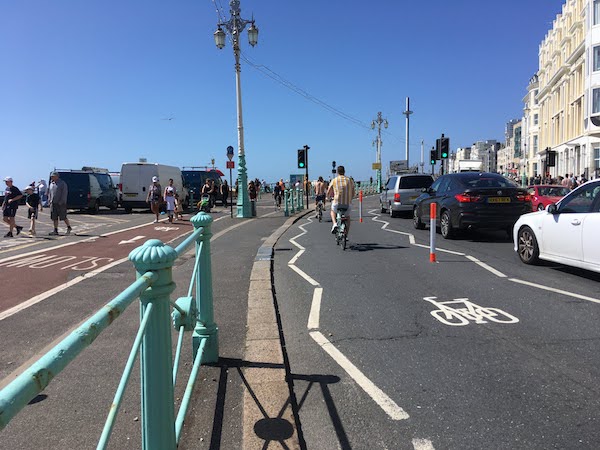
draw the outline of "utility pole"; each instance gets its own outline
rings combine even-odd
[[[421,159],[420,163],[421,169],[421,173],[424,173],[424,140],[422,140],[421,143]]]
[[[407,167],[409,167],[409,118],[413,111],[410,111],[410,106],[409,108],[410,101],[409,97],[406,97],[406,109],[403,113],[406,117],[406,147],[405,156]]]
[[[372,121],[371,126],[374,130],[377,125],[378,133],[376,143],[377,151],[376,158],[376,162],[380,165],[376,172],[377,182],[377,188],[378,192],[381,192],[382,183],[381,161],[381,147],[382,143],[381,136],[381,125],[383,124],[386,129],[388,126],[388,121],[382,118],[382,113],[378,111],[377,115],[377,119]]]

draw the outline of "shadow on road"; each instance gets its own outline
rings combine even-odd
[[[339,382],[340,378],[334,375],[306,375],[292,374],[292,378],[294,382],[299,381],[303,381],[308,383],[305,391],[298,403],[298,409],[301,409],[309,394],[314,385],[318,385],[322,395],[334,429],[336,433],[340,449],[345,450],[350,450],[351,446],[332,396],[329,387],[330,384],[334,384]]]
[[[376,243],[350,243],[349,250],[351,250],[360,252],[376,250],[389,250],[409,248],[407,246],[389,245],[384,245]]]

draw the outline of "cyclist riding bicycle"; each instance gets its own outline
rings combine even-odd
[[[318,209],[319,201],[323,202],[323,207],[324,209],[325,200],[325,196],[327,189],[327,188],[322,176],[319,176],[317,183],[315,185],[315,208],[317,212],[316,218],[318,218]]]
[[[345,168],[341,165],[337,167],[337,174],[339,175],[332,180],[327,191],[327,197],[333,197],[331,209],[332,228],[331,230],[332,234],[335,234],[337,230],[337,219],[336,217],[338,209],[345,209],[345,215],[347,219],[347,230],[349,233],[350,225],[350,216],[352,200],[355,194],[355,189],[353,180],[345,176]]]

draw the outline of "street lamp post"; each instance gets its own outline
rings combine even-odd
[[[258,29],[255,25],[254,19],[250,20],[242,19],[240,15],[241,12],[239,0],[229,0],[231,18],[226,22],[219,22],[217,31],[214,34],[216,46],[220,49],[225,47],[226,32],[231,35],[235,59],[236,83],[237,111],[238,149],[238,179],[237,202],[237,218],[247,218],[252,216],[251,208],[248,196],[247,181],[247,172],[244,147],[242,108],[240,70],[240,48],[239,37],[241,33],[249,23],[248,36],[249,42],[251,46],[255,46],[258,41]]]
[[[410,101],[409,97],[406,97],[406,109],[403,113],[406,117],[406,138],[405,155],[407,167],[409,167],[409,129],[410,131],[409,125],[410,121],[409,118],[413,111],[411,111],[409,106],[410,102]]]
[[[381,147],[382,143],[381,136],[381,125],[384,125],[384,129],[388,127],[388,121],[382,118],[382,113],[378,111],[377,119],[372,121],[371,128],[374,129],[377,125],[378,133],[376,142],[377,152],[376,157],[376,161],[379,165],[376,173],[377,181],[377,188],[378,192],[381,192],[382,185],[381,158]]]

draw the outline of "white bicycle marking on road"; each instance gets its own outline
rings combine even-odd
[[[500,309],[488,307],[483,307],[467,300],[469,298],[459,298],[442,302],[434,300],[438,297],[424,297],[423,299],[431,303],[439,309],[430,312],[431,315],[439,321],[450,326],[465,326],[471,323],[480,324],[485,324],[491,322],[507,324],[518,323],[519,319]]]
[[[315,286],[312,299],[307,328],[311,337],[325,352],[329,354],[332,358],[364,391],[374,402],[378,404],[389,417],[394,420],[401,420],[408,419],[409,415],[384,392],[379,388],[370,380],[318,330],[320,319],[320,309],[322,298],[323,289],[319,283],[295,265],[295,263],[301,255],[305,252],[305,248],[295,240],[306,234],[305,224],[298,226],[303,232],[288,240],[299,249],[298,253],[288,262],[288,267],[293,270],[312,285]],[[308,224],[313,222],[311,218],[307,218]]]

